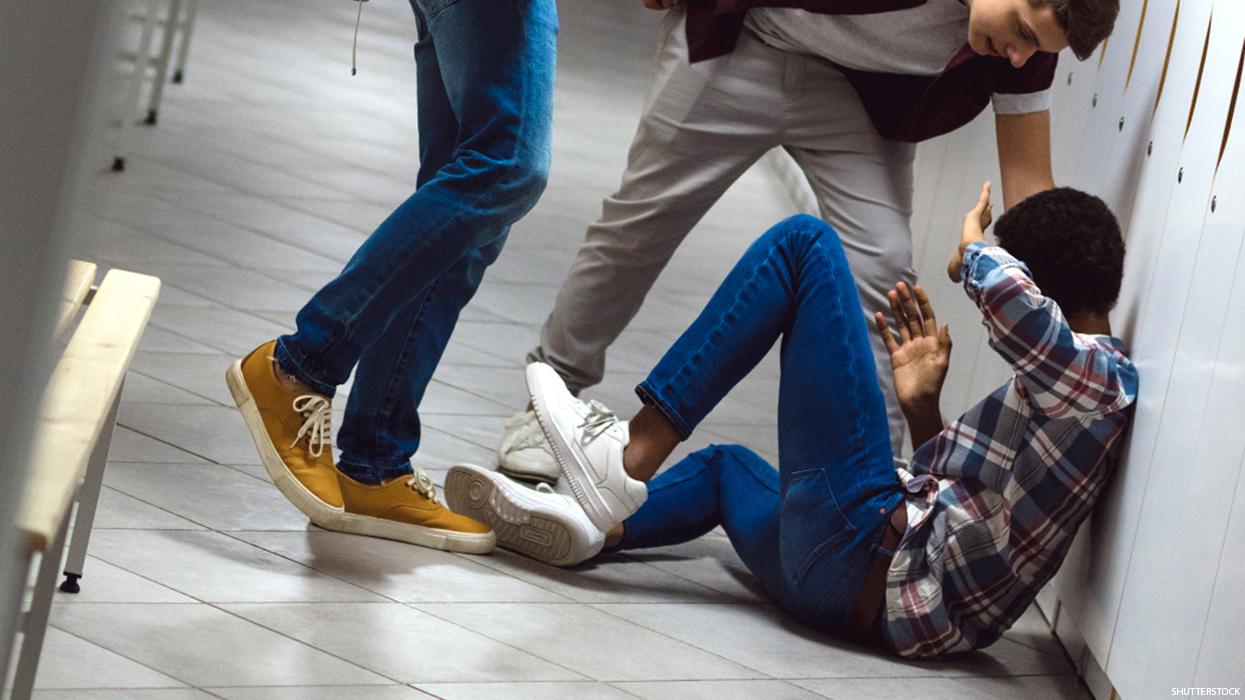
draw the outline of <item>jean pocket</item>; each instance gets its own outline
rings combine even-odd
[[[784,567],[796,585],[800,585],[811,568],[837,545],[850,538],[856,529],[840,508],[823,468],[796,471],[792,474],[782,499],[780,514],[779,552]]]
[[[461,0],[414,0],[425,16],[430,19],[434,17],[448,7],[460,1]]]

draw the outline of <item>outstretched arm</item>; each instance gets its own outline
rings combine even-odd
[[[875,312],[874,323],[889,353],[897,399],[908,423],[914,449],[936,436],[944,427],[939,406],[940,392],[946,376],[951,348],[949,329],[945,324],[939,329],[931,304],[923,288],[918,285],[910,291],[902,281],[887,294],[898,337],[889,330],[883,312]]]
[[[1073,332],[1056,302],[1042,294],[1025,265],[1001,248],[988,246],[983,240],[983,229],[990,224],[990,182],[985,182],[976,206],[966,214],[960,243],[947,268],[952,281],[963,281],[966,292],[981,311],[991,347],[1009,364],[1034,408],[1053,418],[1101,415],[1123,409],[1136,398],[1136,370],[1116,351]]]

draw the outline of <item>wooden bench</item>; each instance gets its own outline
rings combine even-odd
[[[87,308],[52,373],[38,409],[24,493],[16,523],[24,549],[25,582],[36,553],[41,557],[30,607],[18,628],[23,634],[11,697],[28,698],[32,691],[56,581],[72,518],[73,535],[64,569],[67,578],[61,590],[77,592],[125,376],[156,301],[161,283],[154,277],[113,269],[98,287],[92,286],[97,269],[92,263],[71,262],[55,328],[58,340],[67,332],[80,306]],[[8,670],[8,654],[0,658],[0,682]],[[14,596],[19,606],[24,596]],[[78,502],[76,519],[73,505]]]

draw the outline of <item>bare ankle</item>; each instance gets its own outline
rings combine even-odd
[[[650,405],[645,405],[630,422],[630,441],[624,450],[623,457],[624,469],[631,478],[644,482],[649,481],[682,438],[664,414]]]
[[[603,546],[603,551],[608,551],[616,548],[621,544],[625,531],[623,522],[616,525],[606,534]]]

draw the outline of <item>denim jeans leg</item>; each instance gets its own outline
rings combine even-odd
[[[781,602],[787,599],[786,579],[775,545],[779,531],[780,482],[777,470],[757,454],[742,445],[713,445],[692,453],[649,482],[649,497],[637,512],[625,521],[620,550],[673,545],[694,539],[721,525],[742,561],[771,597]]]
[[[777,547],[789,592],[782,604],[814,625],[828,626],[846,618],[887,513],[902,500],[893,470],[886,411],[855,286],[837,235],[824,221],[799,215],[774,226],[747,250],[690,328],[680,337],[637,390],[643,400],[659,408],[685,437],[782,335],[780,391],[778,417],[781,497]]]
[[[296,316],[296,333],[278,338],[276,357],[284,369],[317,388],[333,388],[345,381],[366,348],[376,342],[394,320],[436,280],[459,263],[466,254],[504,239],[509,226],[530,210],[543,190],[549,169],[553,79],[556,59],[557,16],[555,0],[517,0],[501,3],[490,0],[414,0],[424,42],[429,37],[441,89],[457,123],[451,157],[377,228],[336,278],[318,291]]]
[[[336,466],[344,474],[363,483],[380,483],[411,472],[411,458],[419,447],[421,427],[418,409],[427,386],[445,349],[461,310],[472,298],[487,268],[500,254],[504,241],[504,236],[484,247],[466,254],[457,265],[438,278],[419,299],[402,311],[380,339],[366,349],[357,366],[353,385],[336,441],[342,452]]]

